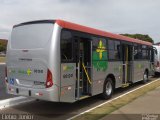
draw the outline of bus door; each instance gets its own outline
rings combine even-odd
[[[76,80],[76,95],[75,95],[77,99],[82,99],[90,96],[91,94],[91,67],[92,69],[91,64],[91,57],[92,59],[91,52],[91,40],[87,38],[79,38],[79,39],[76,44],[77,44],[76,51],[76,62],[77,66],[76,75],[77,79]]]
[[[123,74],[122,87],[127,87],[129,84],[130,83],[132,82],[133,76],[132,77],[133,73],[133,46],[131,45],[126,44],[122,44],[122,53],[123,67]]]

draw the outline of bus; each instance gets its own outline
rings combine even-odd
[[[104,99],[110,99],[115,89],[121,87],[126,87],[139,81],[146,83],[153,67],[152,64],[150,54],[152,49],[152,45],[151,43],[103,31],[58,19],[59,20],[40,20],[22,23],[14,26],[7,46],[6,79],[7,92],[10,94],[25,96],[37,99],[56,102],[66,102],[71,103],[96,95],[101,94]]]
[[[155,75],[156,75],[160,74],[160,45],[158,44],[157,44],[153,45],[153,46],[155,50],[154,55],[154,65]]]

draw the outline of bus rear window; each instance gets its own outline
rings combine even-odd
[[[53,24],[49,23],[44,23],[38,24],[39,23],[35,24],[31,24],[19,26],[14,28],[11,35],[11,47],[14,49],[30,49],[43,48],[50,39],[51,39],[53,30]]]

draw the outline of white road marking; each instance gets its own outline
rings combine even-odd
[[[5,65],[7,63],[0,63],[0,65]]]
[[[72,117],[67,119],[67,120],[71,120],[79,116],[91,111],[95,109],[104,105],[105,104],[112,102],[112,101],[120,98],[126,95],[139,89],[146,86],[159,80],[160,80],[160,79],[158,79],[154,80],[154,81],[139,87],[126,93],[121,95],[117,97],[107,101],[94,107],[87,110],[76,115]]]
[[[16,97],[3,100],[0,100],[0,110],[4,109],[5,108],[12,107],[10,106],[20,105],[18,104],[29,102],[34,100],[36,99],[30,98],[26,98],[28,97],[19,96],[21,97]]]

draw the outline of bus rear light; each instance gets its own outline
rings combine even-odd
[[[50,70],[48,68],[47,74],[46,87],[47,88],[51,87],[53,85],[52,74]]]
[[[38,96],[43,96],[43,93],[38,93],[40,92],[34,94]]]

